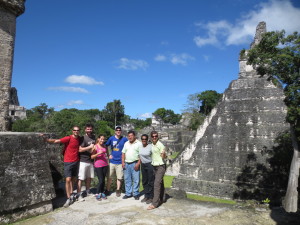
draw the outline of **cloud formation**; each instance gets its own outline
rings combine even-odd
[[[149,65],[146,61],[142,60],[136,60],[125,58],[121,58],[119,61],[119,66],[117,68],[121,69],[130,70],[136,70],[141,69],[146,70]]]
[[[82,105],[85,103],[81,100],[72,100],[67,103],[68,106],[77,105]]]
[[[167,59],[167,57],[165,55],[159,54],[156,56],[155,56],[154,60],[157,61],[166,61]]]
[[[170,54],[167,56],[162,54],[158,54],[154,59],[156,61],[162,62],[164,61],[168,61],[175,65],[179,64],[185,66],[188,64],[188,61],[192,61],[196,59],[195,58],[186,53],[182,53],[180,54]]]
[[[295,31],[300,31],[300,23],[295,21],[300,21],[300,9],[293,6],[290,0],[270,0],[267,2],[261,3],[256,6],[254,10],[249,11],[246,15],[239,18],[235,24],[231,24],[231,23],[225,20],[211,22],[205,23],[207,24],[201,23],[194,24],[201,29],[206,30],[206,35],[203,35],[194,37],[194,41],[197,46],[200,47],[207,45],[212,45],[218,47],[233,45],[238,45],[248,43],[252,41],[255,34],[256,27],[260,21],[265,21],[267,25],[267,31],[272,31],[278,30],[279,31],[283,29],[289,34]]]
[[[85,93],[89,93],[86,89],[78,87],[71,87],[61,86],[59,87],[50,87],[46,89],[50,90],[59,91],[70,92]]]
[[[103,85],[105,84],[101,81],[97,81],[93,78],[88,76],[82,75],[72,75],[68,76],[65,80],[65,82],[73,84],[77,84],[92,85]]]
[[[139,114],[137,117],[141,119],[151,118],[152,117],[152,113],[146,112],[148,113]]]

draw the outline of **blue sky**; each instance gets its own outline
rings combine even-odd
[[[191,0],[47,0],[26,0],[26,12],[17,19],[17,27],[12,85],[17,88],[20,104],[29,109],[44,102],[57,110],[64,108],[92,109],[97,108],[102,110],[108,102],[119,99],[125,107],[125,113],[134,118],[147,118],[158,108],[171,109],[180,114],[188,95],[207,90],[215,90],[221,93],[226,89],[231,81],[238,78],[238,56],[241,49],[248,49],[253,39],[258,22],[266,21],[268,31],[285,29],[289,33],[300,30],[300,0],[213,0],[209,1]]]

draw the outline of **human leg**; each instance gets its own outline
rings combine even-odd
[[[154,166],[155,175],[154,184],[154,194],[152,204],[155,208],[158,207],[160,203],[161,191],[165,191],[161,188],[163,188],[163,177],[165,173],[165,165],[162,165],[158,166]]]
[[[147,190],[149,199],[153,199],[154,182],[154,177],[155,179],[154,173],[154,169],[151,163],[150,162],[147,166],[147,175],[148,179]]]
[[[144,191],[145,195],[144,193],[146,199],[149,198],[148,193],[148,184],[147,186],[148,182],[147,169],[147,165],[143,163],[142,162],[141,167],[142,179],[142,183]]]
[[[133,169],[131,171],[132,175],[133,187],[133,196],[139,196],[139,190],[140,174],[140,170],[136,171],[134,168],[134,167],[136,164],[137,163],[132,163],[133,167]]]
[[[66,180],[65,186],[67,197],[70,198],[73,191],[74,177],[75,179],[78,175],[78,169],[79,163],[77,162],[64,162],[64,173]]]
[[[103,185],[103,176],[102,167],[97,167],[99,168],[95,168],[96,174],[98,178],[98,182],[97,189],[96,193],[98,194],[101,193],[101,189]]]
[[[72,178],[70,177],[66,177],[65,183],[65,187],[67,198],[70,198],[71,194],[73,191],[72,182]]]
[[[85,182],[86,186],[86,190],[88,193],[91,187],[91,182],[94,177],[94,167],[92,163],[89,163],[88,166],[87,172],[87,176]]]
[[[117,182],[116,180],[117,184],[117,195],[119,195],[121,191],[121,187],[124,176],[124,174],[122,164],[118,164],[117,166],[116,164],[116,170]]]
[[[125,195],[128,196],[132,196],[132,167],[133,169],[132,165],[134,164],[131,164],[125,163],[124,179],[125,181]]]

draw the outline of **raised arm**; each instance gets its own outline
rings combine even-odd
[[[45,136],[45,134],[40,134],[41,138],[42,136],[44,140],[44,142],[51,143],[52,145],[52,143],[56,144],[57,143],[61,143],[60,139],[50,139]]]

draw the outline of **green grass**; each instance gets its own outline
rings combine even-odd
[[[171,176],[165,175],[163,179],[164,179],[164,184],[165,188],[170,188],[172,186],[172,182],[174,178],[174,176]]]
[[[233,205],[237,203],[236,202],[232,200],[221,199],[212,197],[204,196],[193,194],[187,194],[187,198],[190,199],[196,200],[199,201],[213,202],[218,203],[229,204]]]
[[[179,154],[179,152],[175,152],[171,155],[171,159],[175,159]]]
[[[164,179],[164,184],[165,188],[169,188],[171,187],[174,176],[171,176],[165,175],[163,179]],[[139,191],[141,192],[143,190],[142,181],[142,175],[140,178],[140,182]]]

